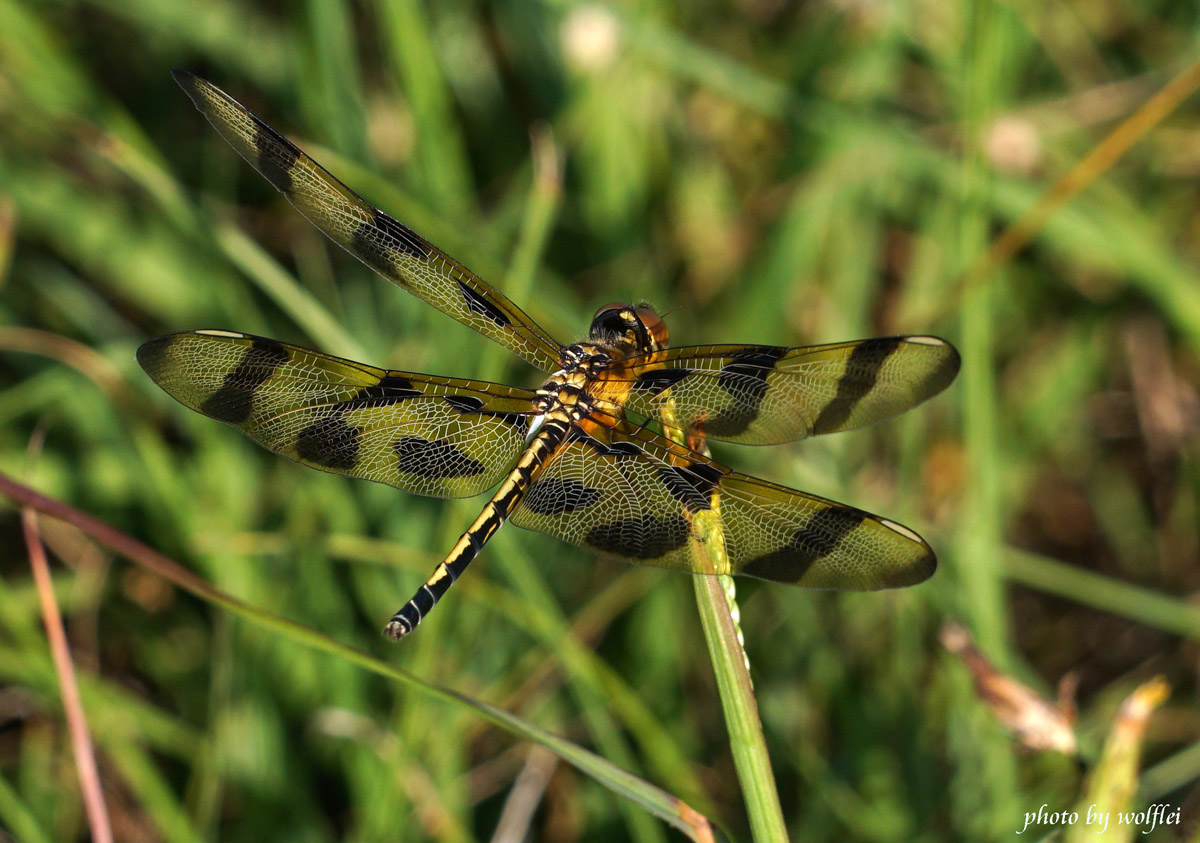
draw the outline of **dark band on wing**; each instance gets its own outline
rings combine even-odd
[[[757,417],[759,407],[768,390],[767,379],[778,360],[784,356],[789,349],[782,347],[762,346],[752,350],[737,353],[732,361],[722,367],[716,383],[736,399],[736,404],[719,412],[703,424],[703,429],[712,436],[733,437],[744,433]]]
[[[462,413],[475,412],[479,412],[482,408],[484,404],[483,400],[475,396],[445,396],[443,400],[455,409]]]
[[[444,401],[460,413],[473,413],[483,417],[489,417],[497,419],[514,427],[523,438],[528,431],[530,417],[528,413],[483,411],[484,401],[476,396],[460,396],[451,395],[442,397]]]
[[[401,376],[388,374],[379,379],[378,383],[362,388],[353,398],[338,407],[345,410],[361,409],[393,403],[397,401],[422,395],[422,391],[414,387],[411,380]]]
[[[296,446],[297,455],[302,460],[330,469],[345,471],[352,470],[357,463],[358,454],[362,429],[347,423],[339,410],[332,414],[320,419],[301,430],[297,437]]]
[[[399,459],[397,470],[414,476],[431,479],[442,479],[477,476],[485,472],[486,468],[483,464],[473,459],[445,439],[432,441],[417,437],[405,437],[396,441],[393,447]]]
[[[286,349],[278,342],[270,339],[258,338],[247,348],[237,366],[224,377],[221,387],[200,405],[200,412],[224,422],[239,424],[246,422],[251,414],[254,394],[289,358]]]
[[[788,543],[779,549],[746,563],[739,573],[777,582],[798,583],[813,564],[833,552],[841,541],[867,518],[867,513],[852,507],[832,506],[818,512],[801,528],[795,531]]]
[[[423,394],[408,378],[389,374],[382,377],[374,384],[362,388],[350,399],[333,405],[327,414],[301,430],[297,437],[296,446],[297,456],[302,460],[330,469],[348,471],[356,466],[362,428],[351,425],[343,417],[347,412],[394,403]]]
[[[371,220],[363,222],[353,233],[351,243],[353,252],[376,271],[404,285],[403,275],[394,261],[399,254],[422,260],[427,260],[430,254],[421,237],[410,229],[384,212],[375,209]]]
[[[400,251],[417,259],[426,260],[430,257],[430,249],[425,240],[405,225],[381,210],[374,209],[374,220],[377,227],[391,239],[389,245],[395,244]]]
[[[286,194],[292,190],[291,171],[302,153],[297,147],[262,121],[255,118],[255,132],[254,145],[258,152],[257,168],[276,189]]]
[[[601,498],[602,492],[573,479],[552,477],[534,482],[523,498],[523,505],[533,513],[545,516],[557,516],[587,508],[593,505]]]
[[[687,466],[677,466],[663,465],[658,468],[659,477],[673,497],[682,504],[689,514],[711,509],[712,505],[711,494],[723,475],[721,471],[705,463],[693,463]]]
[[[584,540],[586,544],[602,552],[633,559],[657,559],[681,547],[688,541],[689,529],[687,521],[681,516],[662,517],[651,515],[646,515],[635,518],[621,520],[597,526],[590,530]]]
[[[657,396],[691,374],[691,370],[684,368],[664,368],[660,369],[652,369],[642,372],[634,383],[632,389],[636,391],[641,391],[653,396]]]
[[[512,323],[509,317],[484,296],[474,290],[461,279],[456,279],[456,283],[460,290],[470,311],[483,316],[503,328],[511,327]]]
[[[618,459],[639,457],[645,454],[644,450],[634,442],[626,440],[621,440],[608,444],[577,429],[572,429],[567,438],[567,444],[580,444],[589,447],[599,455]]]
[[[854,348],[847,360],[844,372],[838,382],[836,395],[822,410],[814,422],[813,433],[818,434],[841,430],[860,401],[874,388],[883,365],[902,343],[902,337],[867,339]]]

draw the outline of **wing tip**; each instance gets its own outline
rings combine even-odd
[[[905,344],[923,347],[935,355],[935,362],[920,388],[922,397],[919,401],[924,401],[946,389],[955,379],[961,368],[961,354],[953,344],[943,338],[931,335],[913,335],[900,338]]]
[[[936,571],[938,566],[936,554],[925,540],[913,530],[890,519],[879,517],[876,522],[917,546],[913,549],[918,552],[910,562],[897,568],[880,584],[880,588],[900,588],[919,584],[931,578]]]
[[[925,544],[925,553],[906,569],[903,581],[892,587],[903,587],[917,585],[926,581],[934,575],[938,567],[937,556],[929,546]]]
[[[938,567],[937,556],[927,542],[905,527],[905,532],[915,536],[915,542],[919,547],[918,553],[906,562],[895,566],[881,577],[874,586],[862,590],[872,591],[905,588],[918,585],[932,578]]]
[[[150,377],[161,384],[158,375],[168,363],[171,348],[183,338],[192,337],[203,337],[224,340],[263,340],[265,339],[244,333],[218,329],[196,329],[169,333],[146,341],[139,346],[135,354],[137,362]]]
[[[170,72],[173,79],[186,94],[195,102],[200,95],[201,88],[210,84],[197,75],[187,70],[177,67],[173,67]]]
[[[147,341],[140,345],[136,352],[136,359],[140,367],[154,380],[158,382],[157,375],[161,370],[166,358],[166,351],[178,334],[167,334]]]

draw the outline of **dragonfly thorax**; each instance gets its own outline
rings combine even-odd
[[[605,426],[616,424],[623,415],[623,401],[629,390],[629,381],[621,376],[631,361],[667,348],[668,332],[665,324],[649,304],[612,303],[599,308],[592,319],[588,340],[561,348],[559,362],[560,367],[538,391],[535,406],[542,414],[561,412],[575,423],[599,410],[596,421]]]
[[[594,375],[611,367],[618,356],[624,356],[607,343],[579,342],[562,348],[559,361],[561,368],[554,376],[581,372],[588,375]]]
[[[551,375],[539,390],[534,403],[539,412],[544,414],[559,410],[565,410],[573,421],[593,410],[588,388],[598,375],[613,364],[612,358],[601,348],[591,348],[587,342],[565,347],[562,353],[563,368]]]

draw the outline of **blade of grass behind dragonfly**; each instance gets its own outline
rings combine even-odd
[[[467,706],[484,719],[517,736],[543,745],[591,778],[698,841],[714,841],[712,823],[681,800],[579,746],[503,710],[459,692],[425,680],[315,630],[232,597],[191,572],[178,563],[124,533],[72,507],[38,493],[0,473],[0,496],[68,523],[106,547],[122,555],[199,598],[279,634],[291,641],[332,655],[388,679],[395,680],[432,698]]]

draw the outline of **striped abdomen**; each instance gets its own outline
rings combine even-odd
[[[397,640],[412,632],[474,559],[519,503],[537,470],[566,437],[572,424],[565,418],[548,419],[496,493],[429,578],[403,608],[394,614],[385,627],[385,634]]]

